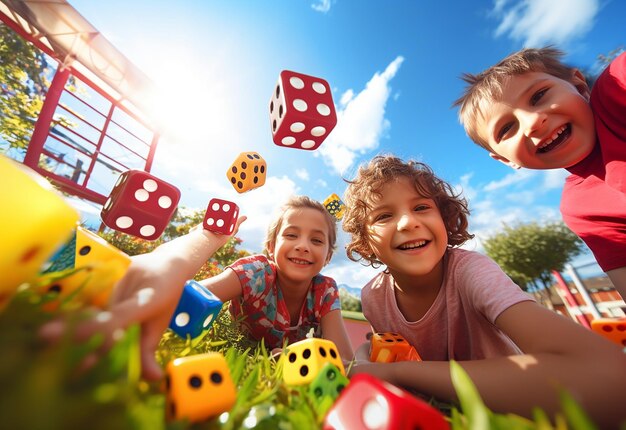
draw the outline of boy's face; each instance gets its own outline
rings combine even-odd
[[[324,215],[318,210],[310,208],[299,208],[297,209],[289,209],[284,213],[281,227],[277,234],[274,246],[269,250],[272,258],[277,266],[281,279],[296,283],[309,282],[317,275],[328,261],[330,256],[329,227]]]
[[[493,158],[515,168],[544,169],[567,168],[583,160],[592,150],[596,142],[595,129],[591,108],[588,102],[589,90],[584,78],[580,72],[575,70],[570,82],[542,72],[531,72],[511,77],[504,85],[501,99],[488,104],[477,124],[481,137],[487,141],[491,149]]]
[[[439,209],[433,200],[421,196],[417,191],[412,181],[404,177],[387,183],[381,190],[381,197],[371,203],[372,209],[368,214],[366,221],[369,245],[378,260],[385,264],[396,279],[403,277],[416,281],[430,278],[441,270],[442,259],[448,244],[447,231]]]

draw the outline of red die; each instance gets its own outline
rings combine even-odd
[[[448,430],[449,426],[441,413],[430,405],[414,397],[409,393],[386,382],[380,380],[368,374],[356,374],[350,381],[326,416],[323,429],[328,430],[348,429],[353,430],[389,429],[398,430],[410,430],[418,428],[424,430]]]
[[[108,227],[143,239],[154,240],[160,236],[169,222],[177,207],[180,197],[180,191],[172,185],[144,171],[138,170],[130,170],[121,174],[103,207],[101,214],[101,218]]]
[[[234,203],[229,201],[213,198],[210,201],[206,211],[203,223],[204,229],[217,233],[230,235],[233,231],[239,214],[239,207]]]
[[[276,88],[269,103],[270,122],[274,143],[279,146],[283,146],[309,150],[313,150],[319,147],[338,122],[329,84],[323,79],[290,71],[284,70],[280,74]]]

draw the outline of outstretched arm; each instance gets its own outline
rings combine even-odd
[[[334,342],[344,362],[350,361],[353,356],[353,349],[345,327],[340,308],[329,312],[322,317],[321,322],[321,328],[323,337]]]
[[[179,301],[185,282],[193,277],[206,261],[233,236],[214,234],[198,227],[187,234],[162,245],[150,253],[134,256],[126,274],[115,287],[108,310],[81,324],[76,330],[77,340],[84,340],[97,333],[102,333],[105,340],[100,352],[106,351],[114,342],[120,332],[133,324],[138,323],[142,326],[140,339],[142,374],[147,379],[159,379],[162,372],[155,359],[155,352],[164,330],[168,327],[172,315]],[[44,326],[41,331],[42,337],[54,340],[61,336],[66,327],[64,321],[56,320]],[[243,216],[238,219],[233,235],[247,217]],[[87,360],[96,361],[95,355]]]
[[[615,345],[569,320],[532,302],[523,302],[512,306],[503,312],[496,321],[496,325],[514,341],[524,353],[523,355],[461,362],[462,366],[473,380],[486,404],[497,412],[511,412],[530,417],[532,408],[538,406],[551,414],[559,410],[558,388],[564,388],[573,396],[602,428],[616,428],[619,422],[626,420],[626,413],[623,408],[623,400],[626,393],[626,355]],[[355,366],[352,373],[368,372],[397,385],[409,387],[442,399],[455,399],[448,362],[399,362],[388,364],[368,364]]]

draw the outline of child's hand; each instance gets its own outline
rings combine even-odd
[[[145,379],[156,380],[162,376],[162,371],[155,358],[155,352],[163,333],[168,326],[181,295],[185,282],[193,276],[212,254],[229,240],[231,236],[214,234],[206,231],[193,231],[187,235],[176,239],[150,253],[132,257],[132,261],[126,274],[115,287],[108,310],[100,313],[84,322],[76,330],[75,335],[76,341],[83,341],[100,332],[104,337],[104,341],[98,352],[88,357],[83,366],[87,367],[97,361],[98,355],[106,353],[127,327],[133,324],[140,324],[140,340],[142,375]],[[59,340],[66,328],[66,323],[60,319],[44,325],[41,332],[43,338],[53,341]],[[241,216],[232,235],[236,234],[238,227],[247,217]]]
[[[356,361],[352,366],[349,373],[349,378],[360,373],[367,373],[380,379],[395,385],[399,384],[398,378],[396,376],[394,363],[374,363],[367,361]]]

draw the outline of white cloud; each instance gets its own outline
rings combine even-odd
[[[308,181],[310,178],[309,173],[306,169],[302,168],[300,169],[296,169],[295,174],[297,177],[305,181]]]
[[[328,183],[325,181],[321,179],[317,179],[315,183],[316,183],[319,187],[326,188],[328,187]]]
[[[505,35],[514,40],[522,41],[525,47],[539,47],[550,43],[562,45],[574,39],[584,36],[593,26],[595,17],[599,10],[599,0],[573,0],[565,1],[525,0],[495,0],[491,13],[501,21],[495,32],[496,37]]]
[[[355,95],[352,89],[347,90],[341,97],[340,108],[337,113],[338,120],[337,125],[324,144],[317,152],[322,156],[326,164],[330,165],[337,173],[342,174],[352,165],[358,154],[362,154],[377,148],[380,140],[385,134],[390,126],[389,122],[385,117],[385,107],[390,95],[390,82],[396,74],[404,60],[403,56],[398,56],[387,67],[383,73],[376,73],[361,92]]]
[[[326,13],[330,10],[331,6],[331,0],[318,0],[318,2],[316,3],[311,4],[312,9],[314,9],[314,10],[322,13]]]
[[[490,182],[484,187],[484,191],[493,191],[511,186],[512,185],[522,183],[527,181],[535,177],[540,174],[540,171],[534,170],[520,169],[513,172],[507,175],[503,178],[499,180]]]

